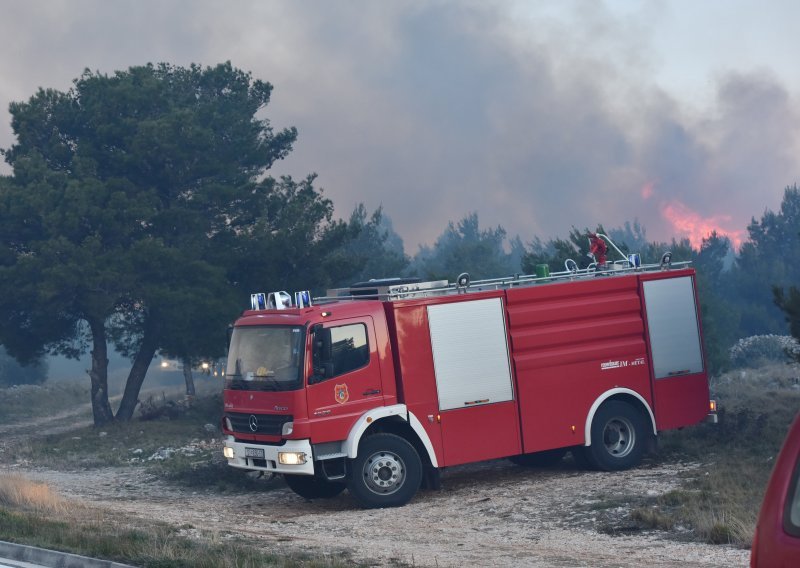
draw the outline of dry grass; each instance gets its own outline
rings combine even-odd
[[[207,432],[204,425],[210,424],[216,428],[221,419],[222,407],[221,394],[196,400],[193,406],[172,419],[141,421],[138,417],[129,422],[113,423],[100,428],[89,426],[21,441],[9,447],[6,459],[54,466],[60,469],[84,470],[89,468],[139,465],[160,449],[184,445],[190,441],[202,442],[204,447],[212,445],[219,436],[219,431]],[[194,461],[207,460],[212,453],[221,453],[221,449],[214,447],[197,455]]]
[[[88,404],[90,400],[88,385],[76,380],[53,383],[46,382],[42,385],[23,385],[0,389],[0,424],[12,424],[38,417],[55,415],[76,407],[85,407],[85,411],[82,415],[90,416],[90,408]]]
[[[144,520],[111,511],[96,510],[88,507],[66,508],[62,510],[30,510],[23,507],[16,509],[0,504],[0,540],[57,550],[149,568],[256,568],[270,566],[287,567],[330,567],[339,568],[352,565],[346,557],[336,558],[295,554],[276,555],[265,551],[263,544],[255,539],[251,541],[229,538],[223,534],[201,531],[187,525],[178,528],[152,519]]]
[[[703,464],[695,476],[687,479],[681,489],[653,499],[632,511],[631,518],[643,527],[665,530],[681,527],[690,529],[696,539],[715,544],[732,544],[746,548],[750,546],[763,496],[776,456],[790,425],[800,406],[799,368],[795,365],[775,364],[755,369],[734,370],[712,380],[712,396],[718,400],[720,421],[717,425],[706,424],[676,432],[666,432],[661,435],[661,452],[657,459],[665,464],[679,459]]]
[[[752,538],[755,525],[755,521],[750,519],[744,519],[736,514],[718,513],[714,511],[709,511],[696,519],[696,532],[711,544],[734,544],[743,545],[749,548],[752,543]]]
[[[0,506],[12,509],[20,509],[40,512],[64,514],[73,506],[44,483],[35,482],[18,475],[10,474],[0,474]]]
[[[640,525],[645,527],[668,531],[674,529],[676,521],[671,515],[667,514],[655,507],[640,507],[633,510],[630,514],[631,519]]]

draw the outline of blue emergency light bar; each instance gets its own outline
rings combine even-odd
[[[251,310],[261,310],[272,309],[281,310],[294,307],[297,308],[310,307],[312,303],[310,292],[306,291],[299,291],[294,293],[294,303],[292,297],[287,291],[280,291],[269,293],[255,293],[251,294]]]

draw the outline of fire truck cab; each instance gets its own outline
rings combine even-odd
[[[524,465],[558,461],[569,449],[581,461],[599,470],[620,470],[639,464],[647,444],[659,431],[698,423],[708,416],[709,398],[693,269],[664,262],[644,267],[633,259],[619,265],[473,282],[463,273],[455,283],[388,280],[362,283],[311,301],[304,291],[292,297],[284,292],[253,295],[251,308],[235,322],[230,345],[224,393],[225,456],[233,467],[283,474],[291,490],[307,498],[333,497],[346,488],[365,507],[401,506],[410,500],[423,483],[437,488],[442,467],[506,457]]]

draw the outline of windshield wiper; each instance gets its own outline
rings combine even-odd
[[[273,378],[264,376],[257,377],[252,380],[244,380],[240,374],[231,374],[227,376],[231,390],[256,390],[274,392],[283,391],[283,382]]]

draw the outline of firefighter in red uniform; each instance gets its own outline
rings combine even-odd
[[[593,256],[599,268],[604,268],[606,263],[607,246],[604,240],[595,233],[591,233],[588,235],[590,244],[589,256]]]

